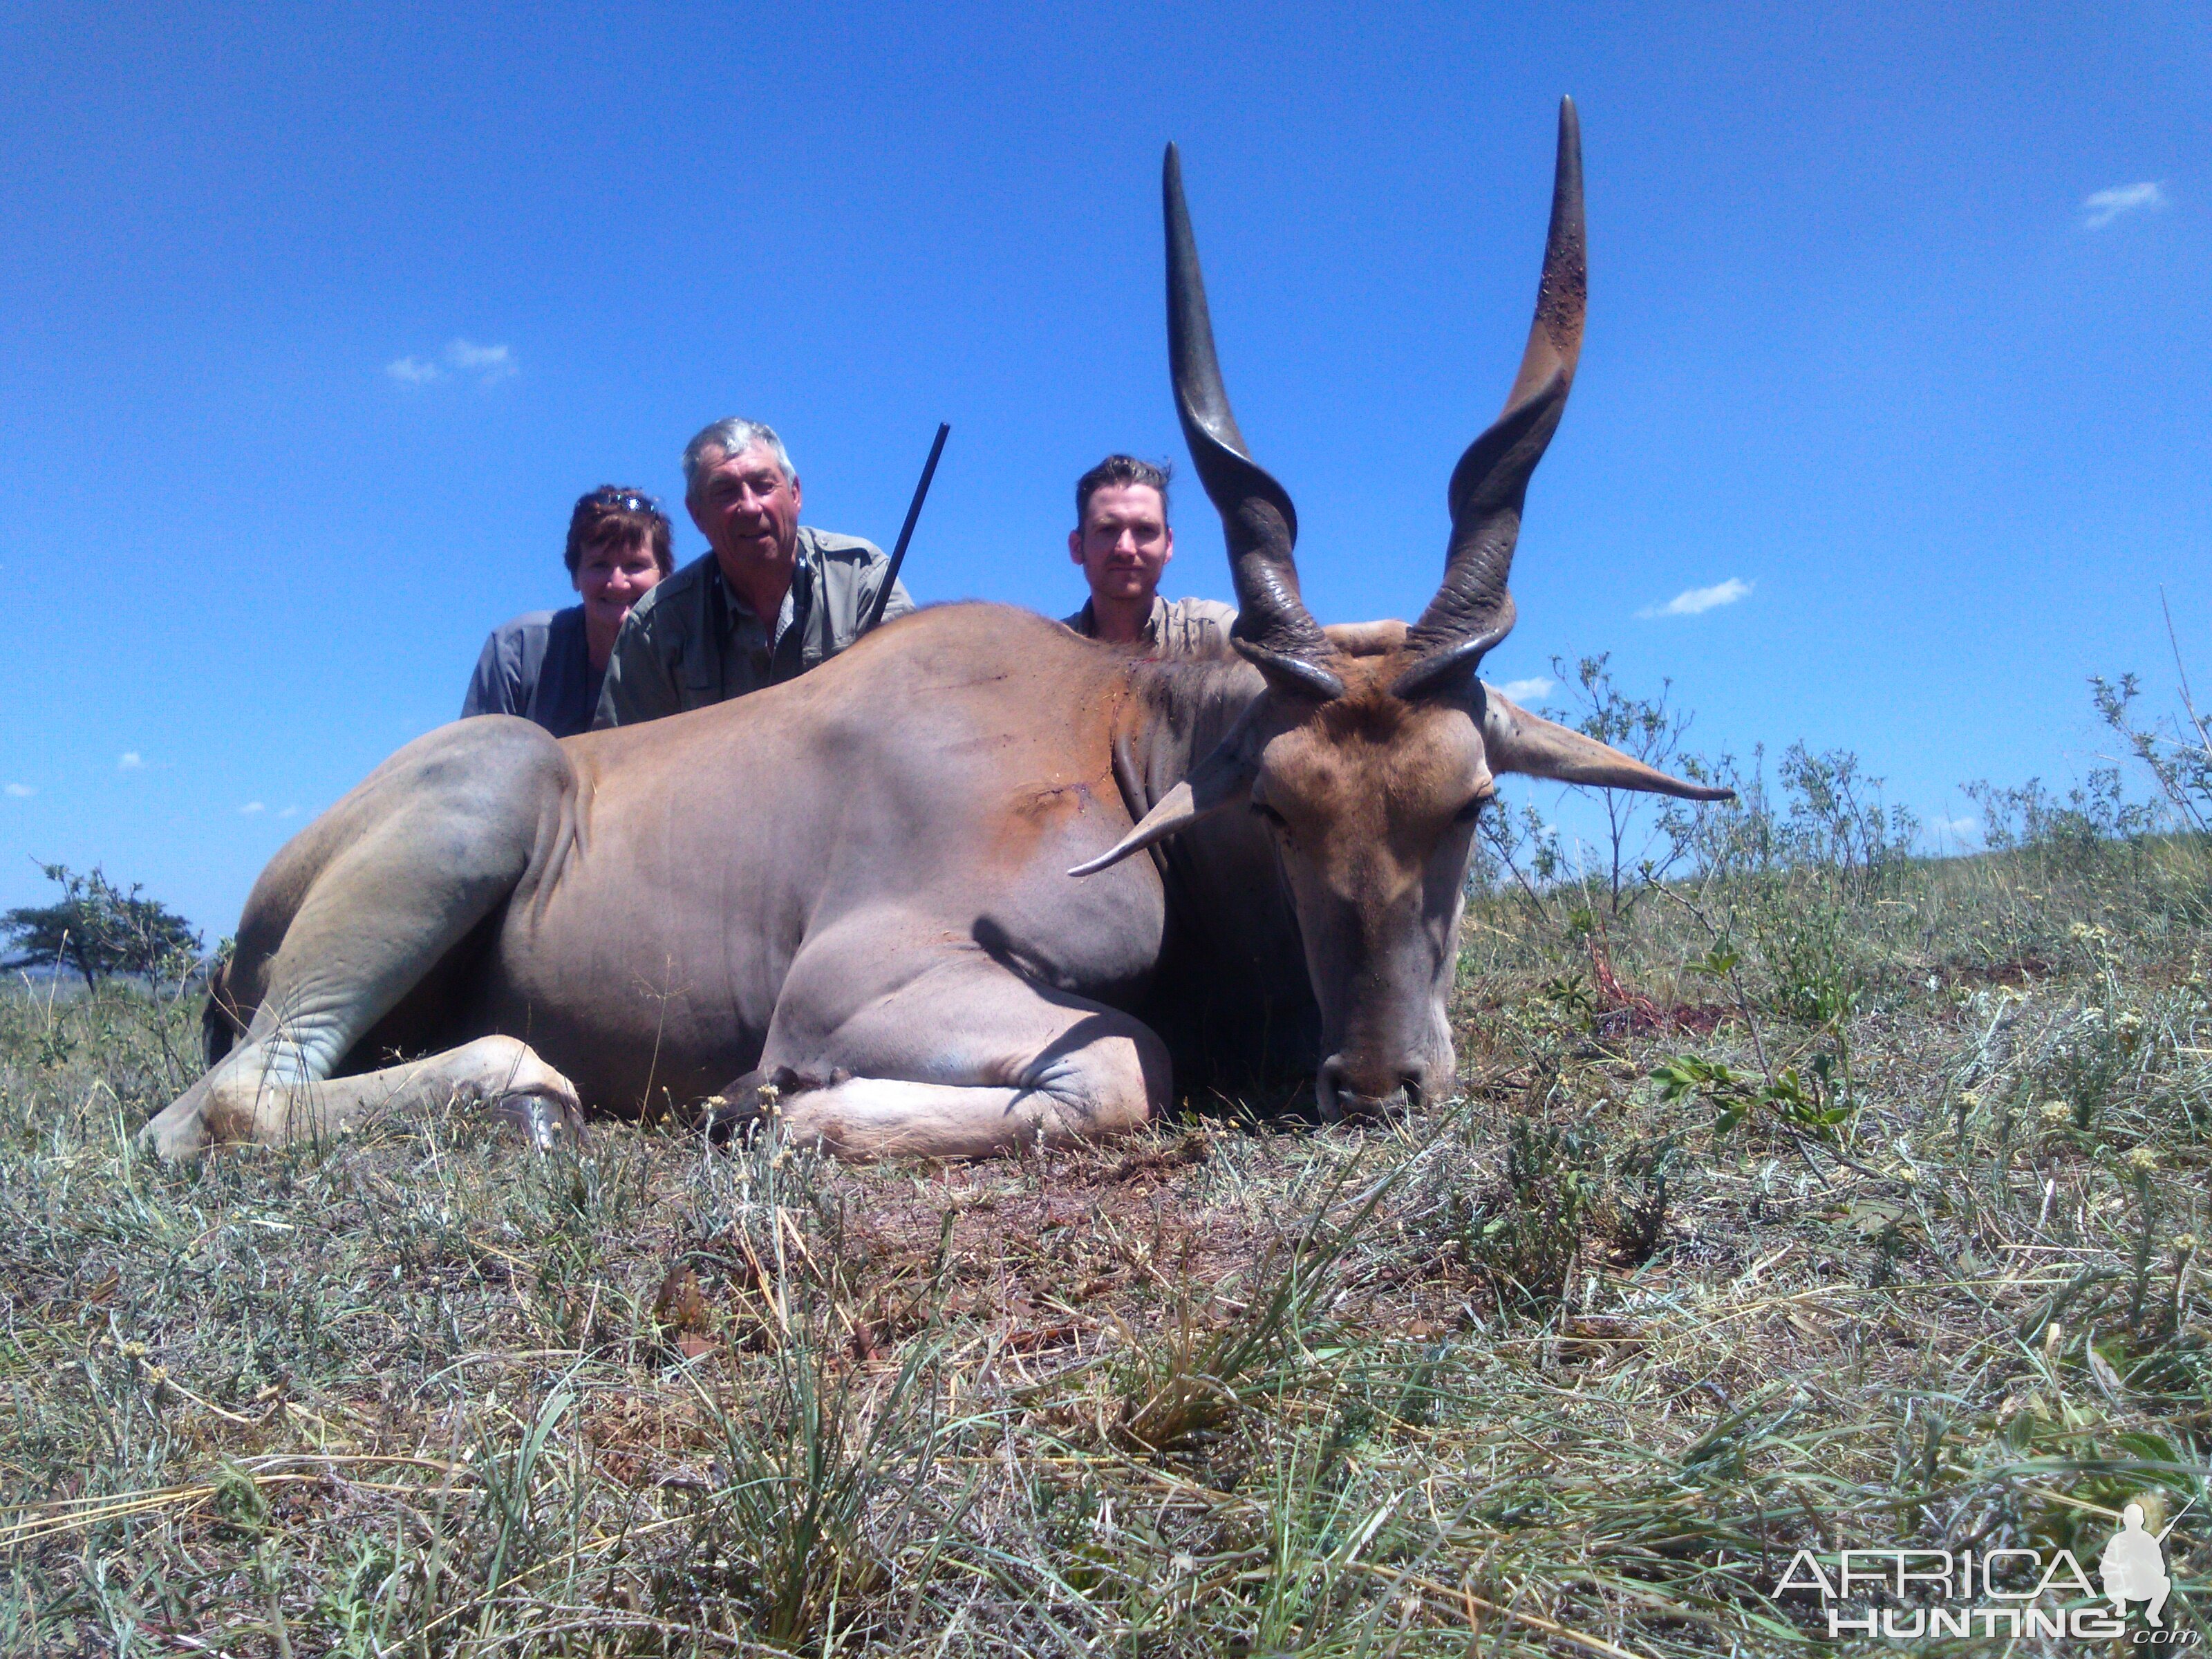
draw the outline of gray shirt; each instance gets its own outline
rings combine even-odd
[[[1194,597],[1169,601],[1156,594],[1152,612],[1141,632],[1147,655],[1164,657],[1212,656],[1230,651],[1229,633],[1238,614],[1233,607],[1219,602]],[[1098,637],[1094,605],[1088,599],[1080,611],[1061,620],[1064,625],[1087,637]]]
[[[872,543],[800,526],[793,580],[778,617],[764,622],[730,590],[711,550],[652,589],[632,609],[615,644],[592,726],[628,726],[710,705],[795,678],[851,646],[888,573],[888,559]],[[886,623],[915,608],[902,586],[895,584],[884,616]]]
[[[600,678],[590,666],[584,607],[576,605],[561,611],[525,613],[501,625],[488,637],[463,702],[460,717],[496,713],[520,715],[537,722],[558,738],[588,730],[601,692]]]

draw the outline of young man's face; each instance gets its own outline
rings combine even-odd
[[[801,498],[798,480],[787,477],[773,451],[757,446],[732,456],[708,447],[686,502],[695,523],[725,563],[740,568],[789,562],[795,549]]]
[[[1173,535],[1168,526],[1161,492],[1148,484],[1102,486],[1091,495],[1080,526],[1069,536],[1072,562],[1082,567],[1095,598],[1151,600],[1173,551]]]

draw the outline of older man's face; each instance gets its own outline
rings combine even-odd
[[[694,521],[726,567],[764,568],[789,563],[794,556],[801,501],[799,482],[786,476],[772,451],[757,446],[732,455],[709,447],[704,453],[687,504]]]

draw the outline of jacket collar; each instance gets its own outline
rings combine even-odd
[[[772,646],[791,629],[800,626],[811,608],[816,584],[817,553],[805,526],[799,530],[792,580],[773,626],[763,622]],[[709,609],[718,638],[726,640],[744,618],[754,617],[751,609],[731,589],[721,570],[717,556],[710,547],[704,557]]]
[[[1142,643],[1156,646],[1158,642],[1168,610],[1168,602],[1156,592],[1152,610],[1140,631]],[[1094,601],[1087,597],[1079,614],[1079,620],[1077,631],[1090,638],[1098,638],[1097,625]]]

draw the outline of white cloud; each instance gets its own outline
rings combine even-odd
[[[241,805],[237,809],[240,815],[249,816],[260,814],[266,810],[264,803],[254,799]]]
[[[1553,690],[1554,682],[1548,678],[1538,677],[1509,681],[1496,689],[1510,702],[1524,706],[1533,704],[1546,696]]]
[[[35,795],[37,792],[36,787],[16,782],[9,782],[5,787],[5,793],[8,796],[19,799],[27,798]]]
[[[1694,616],[1720,606],[1734,604],[1752,593],[1754,585],[1732,577],[1713,586],[1684,591],[1662,605],[1649,606],[1637,612],[1639,617],[1649,618],[1664,616]]]
[[[1961,817],[1955,818],[1936,817],[1930,820],[1928,828],[1940,835],[1962,838],[1971,836],[1978,836],[1982,827],[1981,821],[1975,817]]]
[[[481,345],[459,337],[449,343],[445,354],[446,362],[458,373],[477,375],[481,385],[489,386],[520,372],[507,344]]]
[[[289,818],[296,815],[298,809],[295,805],[288,805],[278,811],[276,815],[280,818]]]
[[[119,772],[132,771],[143,769],[144,763],[139,751],[125,751],[118,757],[117,769]]]
[[[2102,228],[2122,216],[2139,211],[2160,210],[2167,204],[2167,198],[2160,183],[2147,181],[2100,190],[2088,196],[2082,204],[2082,228],[2092,230]]]
[[[449,343],[437,358],[407,356],[386,364],[384,371],[392,380],[409,386],[421,386],[457,377],[473,378],[480,386],[488,386],[519,374],[519,366],[509,346],[503,343],[485,344],[458,337]]]

